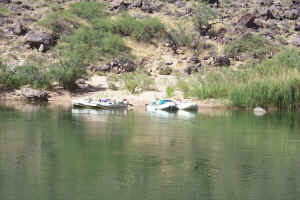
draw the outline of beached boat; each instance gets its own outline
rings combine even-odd
[[[108,99],[100,99],[98,103],[98,107],[100,107],[102,109],[127,109],[129,105],[132,105],[130,104],[129,104],[127,100],[125,99],[121,101],[114,100]]]
[[[130,104],[125,100],[120,101],[108,99],[101,99],[98,101],[96,101],[88,99],[85,99],[81,100],[74,100],[72,101],[72,105],[73,107],[86,108],[104,109],[110,110],[111,109],[127,109]]]
[[[146,109],[149,111],[161,110],[168,111],[173,111],[177,110],[176,104],[171,100],[157,100],[159,101],[154,101],[151,103],[146,105]]]
[[[72,105],[73,107],[84,108],[100,108],[98,107],[98,103],[99,102],[95,101],[88,99],[80,99],[78,100],[72,100]]]
[[[185,102],[177,101],[176,104],[177,109],[182,110],[193,111],[197,111],[198,109],[198,105],[195,103],[189,102]]]

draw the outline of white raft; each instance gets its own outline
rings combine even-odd
[[[171,111],[177,110],[176,104],[173,101],[169,100],[158,100],[160,101],[155,101],[150,104],[147,104],[146,106],[146,110],[149,111],[154,111],[158,110]]]
[[[198,109],[198,105],[196,103],[186,102],[176,102],[176,105],[177,109],[181,110],[192,111],[197,111]]]

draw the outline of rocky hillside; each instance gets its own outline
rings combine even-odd
[[[210,20],[207,27],[197,27],[197,23],[194,19],[200,11],[195,8],[195,2],[179,0],[163,0],[159,1],[147,0],[137,0],[132,2],[123,0],[115,0],[111,1],[103,1],[107,6],[107,11],[113,16],[124,10],[128,10],[131,15],[135,17],[153,16],[158,17],[168,30],[176,29],[179,26],[184,33],[179,33],[193,39],[193,48],[181,47],[180,44],[175,55],[172,48],[168,42],[160,40],[152,44],[127,40],[127,45],[131,48],[132,54],[137,56],[135,62],[140,62],[149,63],[153,69],[166,65],[176,68],[183,69],[191,66],[195,63],[197,67],[201,64],[227,66],[233,66],[237,63],[244,61],[255,56],[246,54],[225,56],[224,49],[234,40],[245,37],[250,34],[257,35],[275,45],[292,45],[300,47],[300,1],[296,0],[238,0],[234,1],[230,0],[208,0],[213,16]],[[2,60],[11,65],[21,65],[26,61],[48,62],[56,58],[54,49],[56,44],[60,42],[52,32],[44,27],[40,25],[41,20],[46,18],[48,14],[59,9],[66,9],[67,5],[77,1],[67,0],[0,0],[0,53]],[[196,52],[194,48],[202,48]],[[102,70],[97,65],[96,70]],[[198,45],[201,47],[194,47]]]

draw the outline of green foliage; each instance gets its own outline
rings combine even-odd
[[[108,88],[113,89],[111,90],[116,90],[118,88],[117,85],[117,84],[119,80],[118,76],[115,74],[110,74],[108,75],[107,76],[107,80]]]
[[[126,54],[128,52],[128,48],[125,45],[122,39],[119,35],[113,34],[110,32],[104,32],[102,29],[96,30],[89,27],[81,27],[71,35],[65,38],[66,43],[63,49],[67,55],[76,53],[85,59],[91,61],[101,58],[98,56],[102,55],[104,57],[115,57]]]
[[[257,57],[264,57],[264,56],[273,52],[276,50],[276,47],[262,37],[258,35],[246,34],[248,35],[245,35],[240,38],[234,40],[225,47],[225,55],[228,57],[235,57],[240,55],[244,53],[250,56]]]
[[[28,64],[21,66],[17,66],[15,70],[12,70],[7,66],[0,62],[0,88],[3,89],[15,89],[20,87],[24,85],[29,85],[34,88],[42,88],[47,89],[51,88],[51,84],[52,82],[50,74],[48,68],[37,65],[32,64]]]
[[[205,4],[196,4],[195,7],[194,11],[193,20],[195,26],[197,30],[199,30],[202,35],[206,35],[209,30],[211,27],[210,21],[214,19],[216,15],[215,11],[209,6]]]
[[[48,29],[49,29],[58,35],[66,35],[70,34],[81,25],[80,24],[78,21],[78,18],[73,15],[68,11],[55,11],[57,12],[53,12],[46,16],[47,17],[38,23]]]
[[[102,18],[106,16],[107,15],[104,4],[95,2],[77,2],[79,3],[74,3],[70,5],[70,12],[81,18],[86,19],[89,21],[92,21],[93,19]]]
[[[232,104],[236,106],[246,107],[263,106],[270,106],[280,108],[294,108],[294,105],[300,102],[300,55],[296,48],[285,48],[271,59],[266,59],[259,63],[247,67],[243,69],[235,70],[226,69],[222,70],[214,71],[207,69],[204,76],[193,76],[187,79],[178,78],[177,86],[183,93],[185,97],[190,96],[196,97],[200,99],[213,98],[226,98],[231,100]]]
[[[155,89],[155,86],[154,79],[152,78],[142,70],[137,70],[136,72],[132,73],[128,73],[122,74],[120,78],[123,86],[126,89],[131,93],[136,93],[140,92],[144,90],[151,90]]]
[[[71,90],[76,89],[77,85],[76,85],[75,81],[85,76],[86,72],[85,66],[83,62],[83,57],[77,57],[76,54],[72,54],[74,55],[70,57],[65,59],[61,59],[58,65],[53,66],[51,72],[52,76],[60,85],[66,89]]]
[[[171,37],[172,41],[174,41],[178,47],[191,47],[193,40],[194,39],[192,35],[188,33],[187,28],[180,24],[176,24],[176,28],[170,28],[172,29],[168,30],[169,34]]]
[[[175,88],[171,86],[168,86],[166,89],[166,97],[169,98],[173,97],[175,92]]]
[[[1,15],[6,16],[8,16],[10,13],[8,8],[7,7],[7,6],[1,4],[0,11],[0,18],[1,16]]]
[[[149,41],[163,30],[164,28],[163,24],[156,18],[146,17],[147,18],[137,19],[127,14],[124,14],[120,16],[120,17],[116,19],[115,24],[115,31],[120,34],[125,36],[129,36],[139,41]]]

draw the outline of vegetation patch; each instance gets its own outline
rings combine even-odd
[[[127,14],[124,14],[117,18],[115,22],[115,26],[116,32],[120,34],[125,36],[129,36],[136,40],[140,41],[149,42],[153,38],[160,35],[164,29],[164,27],[162,23],[156,18],[147,17],[139,19],[137,19]]]
[[[227,57],[234,58],[241,55],[241,54],[245,54],[252,57],[257,58],[263,58],[267,55],[269,55],[273,53],[277,50],[276,46],[272,44],[261,36],[252,34],[247,34],[243,36],[234,40],[226,46],[224,52]]]
[[[206,69],[205,75],[199,75],[193,76],[187,79],[180,78],[177,82],[177,88],[182,91],[185,97],[192,96],[200,99],[215,98],[229,98],[234,106],[247,107],[263,106],[263,107],[292,108],[298,103],[300,103],[300,55],[296,48],[288,48],[281,51],[271,59],[266,59],[259,63],[249,67],[233,71],[229,69],[218,70],[218,71]]]

